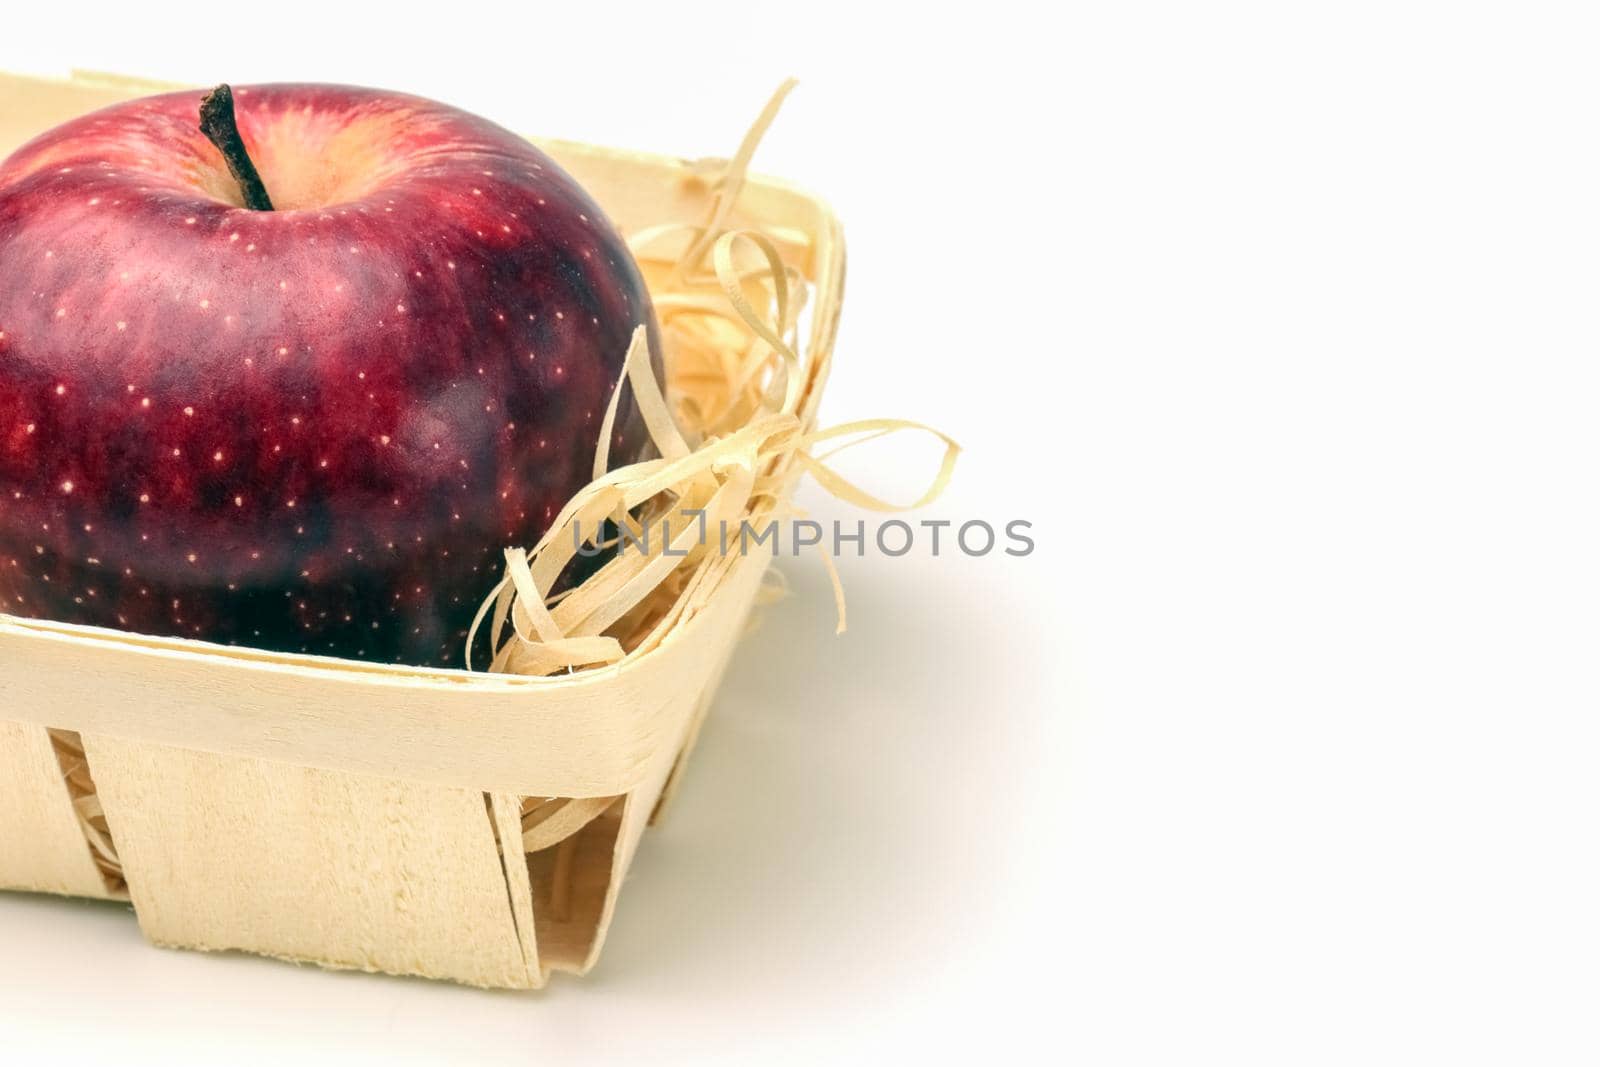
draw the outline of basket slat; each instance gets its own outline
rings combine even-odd
[[[238,949],[333,967],[448,978],[473,985],[523,988],[538,984],[518,934],[490,815],[483,793],[86,736],[85,747],[113,832],[141,929],[155,944],[207,950]]]
[[[525,853],[517,845],[520,833],[520,806],[517,797],[506,794],[487,794],[493,821],[512,913],[524,959],[528,968],[530,981],[541,985],[548,972],[543,965],[539,954],[533,912],[532,890]]]
[[[40,727],[0,721],[0,888],[110,899],[115,897],[94,862],[48,732]]]

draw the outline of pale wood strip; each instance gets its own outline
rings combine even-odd
[[[532,886],[530,880],[526,854],[521,843],[521,799],[512,794],[488,794],[491,813],[502,852],[503,868],[513,915],[531,984],[543,985],[547,972],[541,966],[536,930]]]
[[[158,944],[207,950],[235,949],[332,967],[446,978],[477,986],[523,988],[534,986],[512,914],[506,879],[482,792],[282,765],[86,735],[84,745],[117,845],[136,912],[147,938]]]
[[[109,899],[114,896],[96,865],[47,731],[41,727],[0,721],[0,888]]]

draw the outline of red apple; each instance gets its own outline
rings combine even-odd
[[[174,93],[115,106],[56,127],[0,164],[0,612],[279,650],[458,666],[471,616],[498,576],[501,548],[532,543],[591,473],[599,427],[635,326],[655,327],[647,291],[622,238],[575,181],[523,138],[455,108],[397,93],[321,85],[270,85],[238,90],[238,127],[274,210],[250,209],[225,157],[199,129],[200,92]],[[612,455],[617,463],[640,459],[648,445],[637,413],[624,406]]]

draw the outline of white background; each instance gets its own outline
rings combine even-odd
[[[813,560],[788,566],[798,596],[773,611],[737,661],[672,820],[645,842],[598,971],[527,997],[145,948],[121,909],[0,895],[0,1036],[8,1062],[468,1062],[938,1060],[978,1052],[1086,1064],[1579,1063],[1600,1057],[1596,640],[1600,619],[1596,358],[1600,351],[1600,39],[1584,5],[1461,3],[982,5],[942,15],[935,5],[589,5],[255,4],[215,2],[177,11],[15,3],[6,11],[0,66],[46,72],[80,65],[197,82],[316,78],[393,86],[447,99],[526,131],[695,156],[725,154],[783,74],[804,80],[756,162],[828,195],[848,225],[851,288],[825,419],[909,415],[944,427],[968,448],[955,486],[924,518],[1032,519],[1040,547],[1031,558],[845,560],[852,632],[836,640],[825,579]],[[933,455],[890,447],[853,465],[883,491],[913,495]],[[818,517],[856,518],[849,507],[809,494]]]

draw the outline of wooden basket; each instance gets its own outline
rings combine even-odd
[[[158,945],[256,953],[328,966],[443,978],[486,987],[538,988],[554,970],[583,973],[596,961],[629,861],[676,776],[743,628],[771,555],[759,551],[737,559],[704,608],[647,652],[607,667],[539,678],[379,665],[245,650],[0,616],[0,887],[130,901],[145,936]],[[787,266],[810,283],[808,426],[822,385],[842,292],[843,256],[839,227],[824,203],[778,182],[750,178],[739,193],[730,224],[758,227],[772,238]],[[702,219],[714,190],[703,165],[558,141],[539,143],[599,200],[623,232]],[[72,116],[164,87],[92,74],[55,81],[0,75],[0,158],[35,134]]]

